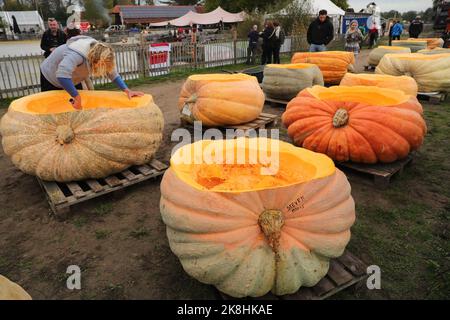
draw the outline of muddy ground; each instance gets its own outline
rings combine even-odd
[[[170,251],[159,211],[159,179],[145,182],[129,188],[125,191],[88,201],[73,208],[68,220],[58,221],[52,217],[43,192],[34,177],[24,174],[14,167],[7,157],[0,150],[0,273],[19,283],[36,299],[216,299],[217,295],[214,289],[191,278],[184,272],[178,260]],[[363,285],[349,289],[333,298],[445,298],[450,296],[449,289],[449,201],[448,184],[450,173],[448,138],[450,133],[446,119],[450,119],[450,104],[442,106],[424,105],[431,129],[424,146],[411,167],[386,190],[377,189],[367,178],[351,175],[352,195],[357,203],[357,218],[349,248],[367,263],[380,265],[382,272],[382,290],[370,291]],[[183,80],[133,88],[151,93],[163,112],[165,118],[164,141],[156,157],[167,162],[174,143],[170,142],[170,133],[180,126],[176,103]],[[69,265],[79,265],[82,270],[82,289],[71,291],[66,288],[66,270]],[[265,112],[282,114],[282,109],[265,106]],[[366,52],[357,67],[361,72]]]

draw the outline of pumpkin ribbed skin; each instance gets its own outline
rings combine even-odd
[[[393,40],[392,42],[392,46],[406,47],[410,48],[411,52],[414,53],[420,50],[425,49],[427,48],[428,44],[426,40],[422,39],[416,39],[412,40]]]
[[[406,47],[392,46],[377,46],[379,47],[373,49],[369,54],[368,59],[368,64],[372,66],[377,66],[382,57],[386,54],[391,53],[411,53],[411,49]]]
[[[68,101],[69,95],[62,91],[50,91],[29,96],[14,101],[1,121],[0,126],[4,151],[18,168],[26,173],[37,176],[44,180],[53,181],[69,181],[93,178],[101,178],[113,173],[119,172],[134,164],[143,164],[149,161],[158,148],[162,138],[163,116],[150,95],[129,99],[122,92],[80,91],[84,109],[76,112]]]
[[[5,277],[1,275],[0,276],[0,301],[5,300],[32,300],[31,296],[21,287],[17,284],[11,281]]]
[[[335,168],[331,160],[323,155],[301,149],[299,157],[308,163],[304,165],[318,168],[317,161],[330,168],[325,175],[311,178],[303,182],[273,188],[250,190],[235,192],[216,192],[199,189],[184,179],[173,165],[165,172],[161,185],[161,200],[160,207],[163,220],[167,227],[167,234],[171,249],[179,258],[184,269],[191,276],[204,283],[214,285],[223,292],[234,297],[261,296],[270,291],[277,295],[295,293],[301,286],[312,287],[328,272],[330,258],[341,256],[350,238],[350,229],[355,219],[355,210],[350,186],[344,174]],[[298,153],[292,149],[300,149],[281,141],[281,151],[292,154]],[[292,164],[293,169],[301,170],[303,166],[301,162]]]
[[[413,38],[409,38],[408,41],[418,41],[416,40],[422,41],[426,41],[427,43],[427,49],[432,49],[441,47],[442,48],[444,44],[444,40],[441,38],[421,38],[417,39]]]
[[[206,74],[189,76],[182,88],[178,104],[180,113],[187,104],[191,115],[189,118],[183,118],[191,122],[197,120],[202,122],[204,126],[214,126],[235,125],[245,123],[256,119],[262,111],[265,99],[264,94],[260,87],[256,77],[251,76],[244,74]]]
[[[322,88],[317,86],[310,89],[305,89],[287,105],[286,111],[282,116],[282,120],[295,144],[314,151],[326,154],[334,160],[367,163],[383,162],[388,163],[406,157],[410,151],[418,149],[422,144],[426,130],[426,125],[421,115],[423,109],[415,97],[408,96],[398,90],[387,89],[375,87],[340,87]]]
[[[450,52],[450,48],[443,48],[437,47],[433,49],[427,49],[419,50],[418,53],[425,54],[449,54]]]
[[[265,65],[264,72],[264,78],[262,83],[262,87],[265,94],[270,97],[286,100],[289,100],[296,96],[300,91],[308,87],[312,87],[314,85],[324,85],[322,73],[319,68],[313,64],[287,64],[281,65],[273,64]]]
[[[353,64],[355,63],[354,54],[351,52],[335,51],[327,51],[323,52],[298,52],[294,54],[292,58],[291,63],[305,63],[316,64],[322,72],[323,76],[324,82],[328,84],[338,84],[343,77],[347,71],[353,71]]]
[[[450,77],[448,76],[450,73],[450,54],[442,54],[426,55],[418,53],[413,54],[388,54],[383,57],[376,69],[376,73],[381,74],[386,74],[396,76],[405,75],[413,77],[417,82],[420,92],[429,92],[442,91],[446,92],[450,91]]]
[[[347,73],[342,80],[340,84],[342,86],[374,86],[384,88],[394,88],[402,91],[406,94],[415,97],[417,96],[418,86],[416,82],[412,77],[404,76],[394,76],[379,74],[359,74]]]

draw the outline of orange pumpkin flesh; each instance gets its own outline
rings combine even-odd
[[[167,227],[167,234],[171,249],[178,257],[187,273],[202,282],[215,285],[218,289],[234,297],[261,296],[270,291],[278,295],[296,292],[300,286],[313,286],[328,272],[329,258],[341,255],[350,237],[350,228],[355,219],[354,204],[347,179],[334,165],[328,157],[279,141],[279,148],[269,148],[269,155],[279,155],[279,172],[272,176],[261,175],[260,166],[255,166],[250,162],[252,150],[263,151],[264,142],[271,146],[273,140],[260,138],[248,139],[240,138],[232,140],[201,141],[180,148],[171,158],[171,166],[164,175],[161,185],[161,215]],[[182,154],[188,154],[197,148],[202,155],[207,150],[215,149],[214,154],[224,154],[235,160],[235,150],[243,148],[247,151],[244,163],[237,165],[222,165],[216,162],[208,162],[204,156],[181,164]]]
[[[338,161],[350,161],[367,163],[384,162],[392,162],[407,156],[410,151],[418,149],[421,145],[426,131],[426,125],[421,115],[422,109],[416,98],[409,96],[398,90],[366,86],[347,87],[343,86],[327,88],[317,86],[304,90],[288,104],[282,120],[295,144],[314,151],[324,153]]]
[[[373,86],[385,88],[395,88],[402,91],[406,94],[414,97],[417,96],[418,86],[416,82],[412,77],[406,76],[394,76],[378,74],[359,74],[347,73],[342,80],[340,84],[342,86]]]

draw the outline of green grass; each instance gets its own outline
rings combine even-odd
[[[139,239],[149,236],[149,234],[150,234],[148,229],[144,227],[141,227],[131,231],[129,234],[130,236],[134,238]]]
[[[103,216],[111,212],[113,208],[113,207],[112,203],[101,203],[101,204],[97,206],[94,210],[94,213],[98,216]]]
[[[424,143],[410,167],[406,167],[402,176],[395,178],[386,190],[381,190],[352,183],[352,191],[355,196],[357,219],[352,229],[352,236],[349,246],[350,251],[366,260],[370,264],[378,265],[381,269],[381,290],[368,290],[364,285],[355,292],[345,291],[335,295],[336,299],[345,298],[352,299],[356,298],[433,299],[448,299],[450,295],[450,159],[449,139],[450,135],[450,101],[444,104],[439,106],[424,104],[425,116],[429,130]]]
[[[95,232],[95,236],[97,240],[99,240],[106,239],[112,232],[108,230],[96,230]]]

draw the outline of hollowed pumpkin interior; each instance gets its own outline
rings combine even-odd
[[[16,111],[33,114],[54,114],[68,112],[76,112],[69,100],[71,98],[69,94],[63,90],[57,90],[55,91],[49,91],[31,95],[18,99],[12,102],[10,108]],[[82,106],[83,110],[87,110],[101,108],[110,108],[114,109],[123,108],[138,108],[147,105],[153,101],[152,96],[147,94],[141,97],[134,97],[130,100],[124,92],[102,91],[91,91],[79,90],[82,102]]]
[[[223,82],[238,81],[242,80],[257,79],[252,76],[246,74],[240,73],[236,73],[238,74],[202,74],[192,75],[187,79],[194,81],[206,81]]]
[[[394,57],[403,60],[415,60],[428,61],[437,60],[443,58],[450,58],[450,54],[448,53],[444,53],[432,55],[423,54],[419,53],[413,53],[409,54],[391,54],[393,58]]]
[[[396,46],[378,46],[378,48],[381,48],[389,50],[400,50],[409,49],[408,47]]]
[[[354,102],[363,103],[371,105],[384,106],[388,106],[397,105],[405,102],[410,98],[406,94],[399,90],[382,88],[374,86],[335,86],[327,88],[320,86],[314,86],[314,87],[306,89],[311,94],[319,100],[329,100],[343,102]]]
[[[199,190],[221,192],[245,192],[282,187],[297,184],[330,175],[335,172],[335,166],[331,159],[325,155],[317,153],[277,140],[262,138],[240,138],[225,140],[202,140],[182,147],[175,152],[171,159],[171,168],[182,181]]]
[[[314,66],[313,64],[305,63],[296,63],[292,64],[269,64],[266,66],[272,68],[291,69],[304,69],[309,68]]]

